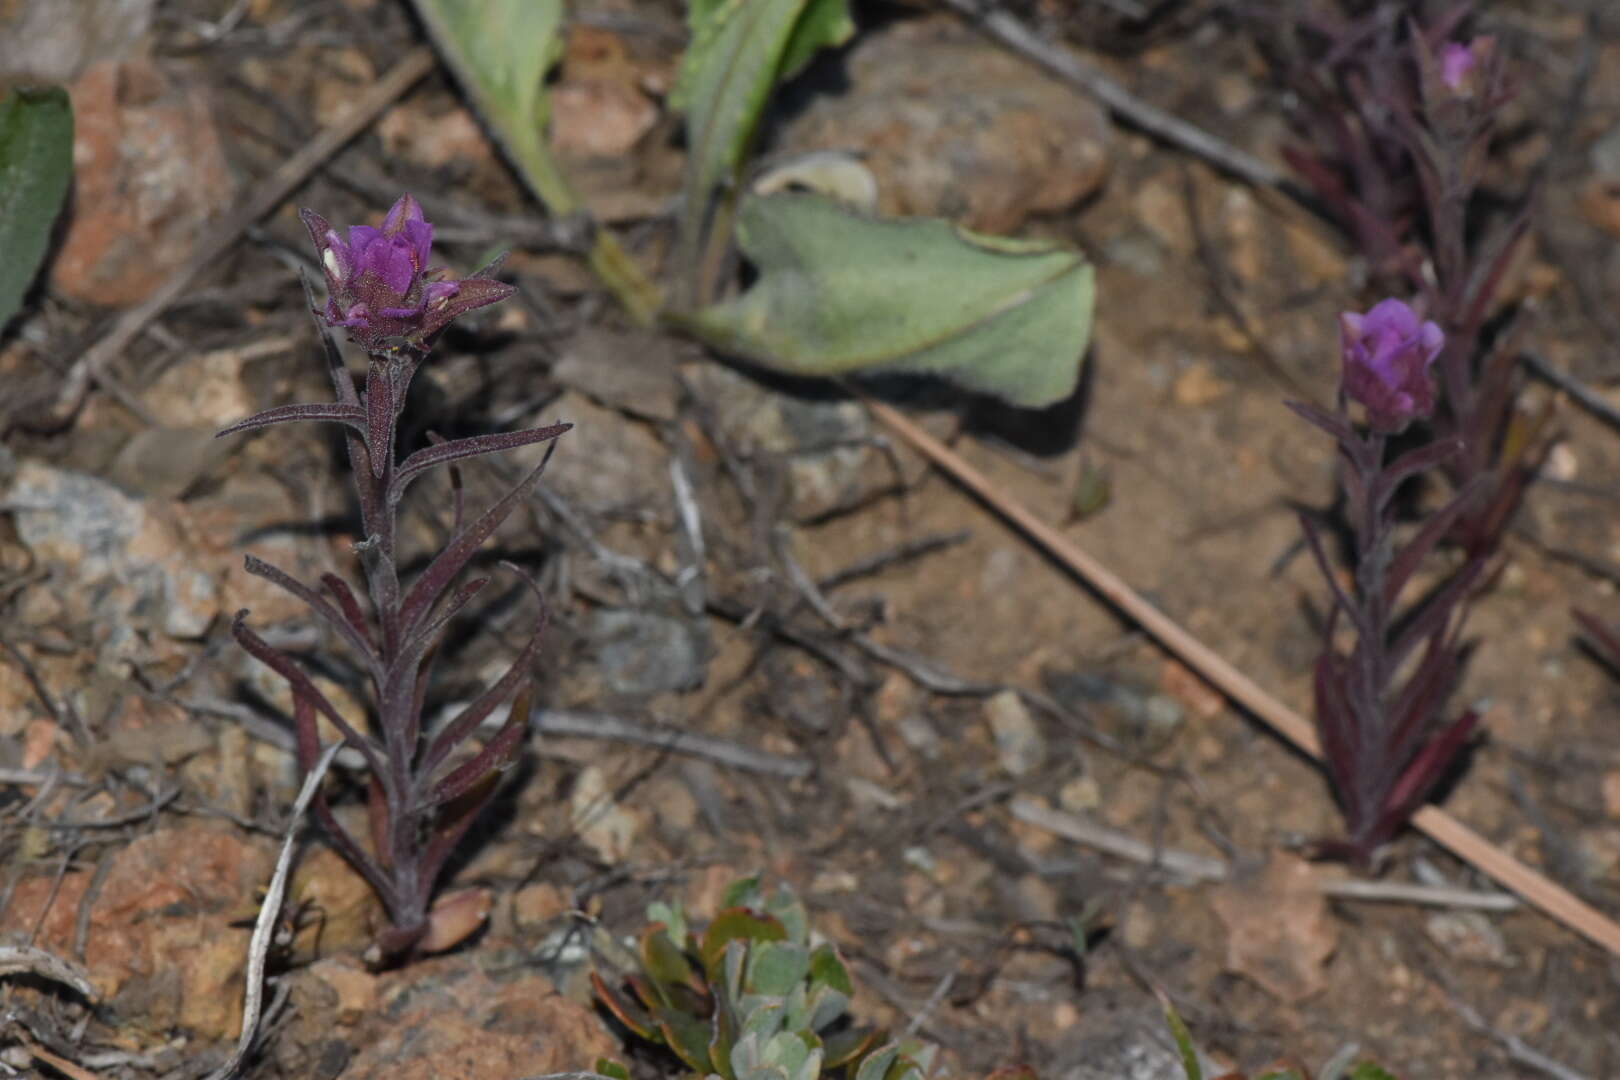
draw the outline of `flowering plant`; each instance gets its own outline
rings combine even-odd
[[[1445,777],[1478,722],[1470,711],[1436,729],[1436,720],[1456,686],[1462,658],[1459,636],[1467,597],[1484,564],[1476,555],[1425,596],[1403,607],[1400,599],[1419,568],[1475,496],[1483,477],[1467,483],[1400,548],[1396,544],[1393,498],[1406,481],[1453,458],[1463,448],[1458,438],[1442,438],[1385,461],[1389,439],[1413,421],[1426,420],[1435,408],[1429,369],[1444,346],[1444,334],[1434,322],[1425,322],[1403,301],[1388,299],[1364,314],[1341,315],[1342,382],[1335,413],[1292,401],[1291,408],[1338,441],[1341,484],[1354,559],[1354,583],[1348,591],[1338,581],[1315,520],[1301,515],[1308,544],[1333,595],[1314,681],[1316,723],[1330,777],[1346,821],[1346,837],[1317,842],[1316,853],[1368,865]],[[1351,400],[1365,408],[1367,431],[1357,430],[1349,413]],[[1345,623],[1352,639],[1346,649],[1337,638]]]
[[[507,672],[436,732],[425,731],[422,716],[432,656],[443,629],[490,581],[482,576],[450,588],[486,540],[530,491],[545,469],[547,457],[477,519],[465,521],[457,461],[557,439],[570,424],[445,441],[429,435],[432,444],[396,461],[395,436],[413,376],[446,325],[468,311],[502,300],[515,290],[484,272],[456,281],[427,266],[433,231],[415,200],[406,194],[390,210],[381,227],[351,226],[346,241],[312,210],[302,212],[321,257],[330,294],[323,308],[312,301],[336,401],[275,407],[227,427],[220,436],[303,420],[335,423],[343,427],[364,537],[356,546],[370,602],[369,614],[344,579],[326,573],[315,588],[250,555],[246,568],[301,599],[361,661],[373,687],[375,734],[361,731],[331,703],[292,656],[270,645],[237,614],[232,632],[245,649],[284,678],[291,688],[299,766],[310,770],[321,753],[316,716],[322,716],[358,751],[369,772],[368,833],[364,842],[339,822],[323,796],[312,805],[335,847],[372,886],[391,920],[377,938],[372,960],[386,964],[435,947],[429,905],[437,878],[454,849],[494,794],[500,774],[514,762],[527,730],[527,695],[523,693],[505,723],[474,753],[456,754],[492,714],[523,687],[538,648],[542,619]],[[453,531],[448,543],[409,584],[401,580],[396,549],[398,508],[410,485],[440,465],[451,468]],[[329,331],[340,328],[369,355],[364,386],[358,390]]]
[[[1378,0],[1372,4],[1342,0],[1320,5],[1242,4],[1271,63],[1291,91],[1298,142],[1283,154],[1365,257],[1374,287],[1385,293],[1416,291],[1444,338],[1436,359],[1442,393],[1431,417],[1436,436],[1461,442],[1443,468],[1458,489],[1481,477],[1474,503],[1459,514],[1449,538],[1471,555],[1493,553],[1546,449],[1545,416],[1528,421],[1515,410],[1521,384],[1512,319],[1495,320],[1502,282],[1528,233],[1530,199],[1479,198],[1504,111],[1515,97],[1505,53],[1491,35],[1465,36],[1472,4]]]

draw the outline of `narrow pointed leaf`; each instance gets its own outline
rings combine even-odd
[[[1447,505],[1428,519],[1420,530],[1391,561],[1385,582],[1384,603],[1392,610],[1400,594],[1425,557],[1432,551],[1466,507],[1483,488],[1488,479],[1480,475],[1459,491]]]
[[[1161,990],[1159,995],[1173,1039],[1180,1057],[1185,1080],[1203,1080],[1202,1068],[1188,1028],[1167,997]]]
[[[1447,634],[1435,633],[1429,638],[1424,654],[1410,678],[1402,688],[1389,712],[1393,722],[1387,741],[1389,759],[1398,763],[1403,762],[1410,756],[1411,749],[1428,729],[1454,688],[1459,660]]]
[[[719,186],[735,178],[773,88],[788,67],[801,68],[819,48],[845,41],[855,32],[843,0],[725,0],[692,8],[692,39],[683,57],[670,100],[671,107],[686,113],[688,150],[685,201],[681,230],[687,251],[693,251],[702,231],[712,195]]]
[[[783,193],[745,200],[737,221],[740,246],[759,271],[758,281],[739,297],[672,320],[713,345],[792,375],[826,376],[869,371],[898,371],[932,374],[1024,407],[1050,406],[1074,393],[1090,332],[1094,294],[1093,270],[1080,255],[1047,244],[986,237],[933,220],[884,220],[865,216],[818,195]]]
[[[1429,597],[1396,638],[1387,655],[1388,671],[1398,670],[1416,646],[1425,639],[1447,627],[1456,625],[1452,621],[1459,603],[1465,598],[1484,568],[1484,561],[1476,559],[1455,572],[1449,580]]]
[[[397,503],[412,480],[429,469],[464,459],[505,451],[526,445],[557,438],[573,427],[571,423],[560,423],[545,427],[516,432],[506,432],[439,442],[409,455],[401,465],[396,476],[390,498]]]
[[[491,801],[498,786],[496,777],[489,775],[482,788],[475,784],[462,798],[446,806],[447,812],[428,842],[426,850],[421,858],[420,871],[416,883],[417,899],[424,904],[432,894],[437,877],[448,859],[467,832]]]
[[[658,1033],[656,1023],[651,1015],[637,1004],[614,989],[594,970],[588,973],[597,999],[636,1035],[650,1041],[657,1041]]]
[[[341,611],[336,608],[317,592],[278,568],[250,554],[244,558],[244,566],[248,573],[266,579],[301,600],[339,633],[367,664],[375,677],[382,674],[381,662],[374,651],[368,638],[363,635],[363,621],[358,627]],[[349,601],[354,602],[351,594]]]
[[[1310,550],[1321,574],[1328,584],[1333,595],[1337,610],[1342,612],[1350,619],[1359,635],[1366,635],[1369,631],[1359,606],[1353,603],[1341,584],[1329,561],[1316,524],[1308,515],[1301,513],[1299,520]]]
[[[549,114],[544,78],[562,53],[563,0],[413,0],[439,52],[514,158],[526,166],[535,153],[545,155],[544,128]],[[552,166],[541,178],[539,194],[554,213],[565,214],[574,210],[574,198]]]
[[[344,424],[360,432],[365,432],[365,414],[359,407],[337,403],[296,403],[265,410],[230,425],[216,432],[216,438],[282,423],[303,422],[336,422]]]
[[[432,800],[436,805],[453,801],[487,778],[510,767],[514,762],[529,728],[529,695],[520,695],[507,722],[474,757],[451,771],[435,788]]]
[[[1374,511],[1381,514],[1389,500],[1406,480],[1417,474],[1442,464],[1460,452],[1464,448],[1461,438],[1440,439],[1403,454],[1381,472],[1373,485]]]
[[[414,735],[419,729],[420,718],[410,713],[410,705],[417,699],[423,658],[435,644],[439,632],[479,592],[488,584],[490,578],[477,578],[462,585],[444,602],[432,619],[419,628],[412,631],[393,658],[379,686],[379,711],[387,728],[396,732],[414,749]]]
[[[1613,665],[1620,667],[1620,636],[1606,623],[1590,613],[1577,609],[1572,614],[1593,645],[1597,647],[1601,655]]]
[[[1314,674],[1315,718],[1325,760],[1335,789],[1344,805],[1348,816],[1354,817],[1358,808],[1353,783],[1357,768],[1356,754],[1358,723],[1353,708],[1345,696],[1342,684],[1343,670],[1336,657],[1329,653],[1318,658]]]
[[[1327,411],[1309,402],[1288,400],[1283,404],[1298,415],[1334,438],[1338,443],[1343,444],[1357,438],[1351,425],[1341,417]]]
[[[322,344],[323,355],[338,403],[359,409],[361,404],[359,395],[330,328],[321,316],[322,308],[316,300],[313,284],[307,274],[300,268],[300,280],[308,306]]]
[[[455,536],[445,548],[435,557],[406,594],[400,609],[400,626],[407,635],[425,615],[445,586],[472,558],[480,547],[541,478],[557,445],[552,442],[540,463],[474,522]]]
[[[1476,727],[1479,718],[1477,713],[1470,711],[1461,716],[1427,744],[1407,767],[1389,795],[1384,812],[1396,827],[1405,823],[1412,813],[1429,795]]]
[[[323,792],[317,792],[311,803],[311,809],[337,850],[367,881],[387,905],[391,906],[394,895],[391,882],[375,861],[370,859],[332,812]],[[298,741],[300,767],[306,769],[320,756],[315,720],[316,704],[295,687],[293,691],[294,703],[294,726]]]
[[[473,732],[491,712],[510,696],[527,674],[536,654],[547,623],[549,613],[539,586],[529,574],[512,564],[505,565],[519,574],[540,602],[540,607],[531,636],[518,656],[499,680],[490,686],[439,732],[426,751],[420,769],[421,775],[429,775],[443,762],[450,752]]]
[[[67,93],[59,88],[14,90],[0,101],[0,253],[0,331],[16,314],[49,246],[52,230],[67,194],[73,167],[73,114]]]
[[[390,863],[388,838],[389,828],[389,812],[386,795],[381,783],[375,773],[368,776],[367,814],[372,850],[378,854],[378,861],[386,867]]]
[[[344,618],[360,637],[370,646],[370,631],[363,611],[357,599],[347,583],[335,574],[329,572],[322,575],[321,582],[326,591],[332,595]]]
[[[361,752],[374,774],[386,778],[386,774],[375,743],[354,729],[289,656],[272,647],[245,624],[247,612],[244,608],[236,614],[231,627],[232,634],[247,652],[283,677],[291,686],[296,702],[300,694],[330,720],[343,736]]]

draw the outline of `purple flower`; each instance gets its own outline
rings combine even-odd
[[[1429,417],[1434,409],[1436,396],[1427,371],[1444,345],[1444,334],[1436,322],[1422,321],[1405,302],[1386,298],[1364,315],[1346,312],[1340,315],[1344,391],[1365,407],[1369,424],[1375,429],[1392,434],[1403,430],[1411,420]]]
[[[346,328],[352,341],[374,353],[407,347],[425,351],[450,322],[466,312],[504,299],[516,290],[491,276],[500,259],[471,276],[457,281],[445,280],[445,268],[428,268],[433,230],[413,196],[405,194],[391,207],[380,228],[363,225],[349,226],[347,242],[318,214],[306,208],[300,213],[320,254],[329,296],[323,317],[329,326]]]
[[[1467,45],[1455,42],[1446,42],[1442,47],[1440,57],[1440,75],[1442,80],[1449,89],[1457,91],[1462,89],[1465,81],[1476,65],[1476,58],[1472,48]]]

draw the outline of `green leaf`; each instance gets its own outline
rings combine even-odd
[[[841,1031],[830,1033],[824,1037],[825,1059],[825,1067],[830,1070],[841,1067],[857,1059],[873,1047],[880,1037],[880,1032],[874,1029],[856,1028],[847,1028]]]
[[[767,916],[761,916],[745,908],[732,908],[717,915],[706,930],[700,949],[700,957],[705,972],[711,983],[718,982],[721,974],[720,964],[728,943],[735,940],[744,943],[785,940],[786,932],[779,921]]]
[[[1202,1069],[1188,1029],[1165,995],[1160,994],[1161,1000],[1170,1029],[1181,1059],[1186,1080],[1203,1080]]]
[[[852,979],[836,948],[830,942],[817,947],[811,954],[810,976],[813,983],[826,985],[846,996],[852,996],[854,992]]]
[[[696,973],[686,956],[671,939],[670,933],[663,925],[655,923],[643,932],[641,944],[641,957],[644,970],[657,984],[696,985]]]
[[[674,1011],[660,1011],[658,1022],[666,1044],[684,1064],[704,1075],[714,1070],[715,1064],[711,1059],[710,1048],[713,1033],[710,1023],[690,1015]]]
[[[764,904],[765,912],[782,923],[788,935],[788,940],[802,945],[808,943],[809,931],[809,921],[806,909],[789,886],[784,882]]]
[[[60,212],[72,175],[73,119],[68,95],[60,88],[38,89],[22,88],[9,93],[0,104],[0,254],[0,330],[15,316],[46,252],[54,222]]]
[[[563,0],[412,0],[437,49],[532,191],[555,217],[578,212],[580,203],[547,145],[545,127],[550,108],[545,89],[546,74],[562,53]],[[597,229],[588,258],[592,268],[640,325],[650,325],[662,301],[656,287],[606,230]]]
[[[522,160],[531,143],[540,143],[549,110],[545,90],[545,76],[562,52],[563,0],[413,0],[441,53],[481,112],[492,123],[515,157]],[[565,189],[541,196],[556,213],[567,213],[572,199]]]
[[[892,1043],[872,1051],[861,1063],[856,1071],[854,1080],[884,1080],[890,1068],[896,1061],[899,1055],[899,1048]]]
[[[750,951],[745,987],[749,993],[777,997],[786,997],[810,972],[810,959],[808,950],[803,946],[789,942],[757,942]]]
[[[856,27],[849,13],[847,0],[809,0],[785,47],[779,67],[778,82],[787,81],[801,72],[820,49],[843,45],[854,35]]]
[[[622,995],[602,979],[598,973],[593,971],[590,976],[597,999],[630,1030],[642,1038],[654,1041],[659,1037],[656,1019],[642,1007]]]
[[[683,910],[678,901],[672,904],[656,901],[648,905],[647,916],[650,923],[663,923],[667,929],[672,941],[678,946],[684,947],[687,941],[688,927]]]
[[[732,881],[723,892],[719,906],[722,910],[736,907],[755,908],[762,906],[760,885],[761,875],[756,873]]]
[[[1376,1064],[1368,1062],[1359,1064],[1350,1070],[1348,1080],[1396,1080],[1394,1075]]]
[[[771,93],[786,72],[799,70],[819,48],[846,42],[855,30],[843,0],[693,0],[688,12],[693,34],[677,74],[668,104],[687,115],[688,156],[681,230],[682,245],[689,261],[696,262],[714,190],[737,175]]]
[[[1094,294],[1094,272],[1080,255],[1048,245],[981,236],[937,220],[874,220],[817,195],[782,193],[746,200],[739,213],[739,244],[759,272],[758,281],[739,297],[671,320],[718,347],[787,373],[822,376],[877,370],[933,373],[1023,407],[1043,407],[1073,393],[1090,332]]]
[[[593,1070],[598,1074],[607,1077],[611,1080],[631,1080],[631,1075],[627,1067],[618,1061],[604,1057],[597,1057]]]

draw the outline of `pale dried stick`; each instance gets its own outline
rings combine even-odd
[[[991,482],[964,459],[893,408],[863,395],[866,405],[876,417],[995,512],[1079,576],[1111,604],[1238,705],[1253,714],[1318,761],[1322,755],[1313,726],[1132,589],[1124,580]],[[1440,808],[1426,805],[1413,815],[1413,826],[1534,906],[1620,957],[1620,924],[1496,846]]]
[[[266,962],[290,875],[302,818],[344,741],[340,739],[325,748],[306,777],[291,812],[286,834],[274,873],[264,896],[249,947],[242,1031],[236,1049],[226,1063],[208,1075],[207,1080],[229,1080],[237,1075],[253,1048],[263,1007]]]
[[[1219,858],[1156,847],[1124,832],[1072,814],[1056,810],[1026,796],[1016,796],[1007,805],[1013,817],[1081,845],[1134,863],[1160,867],[1177,876],[1196,881],[1222,882],[1232,877],[1232,866]],[[1335,899],[1413,904],[1426,906],[1485,911],[1511,911],[1520,908],[1520,900],[1506,892],[1486,892],[1415,883],[1329,878],[1320,878],[1313,883],[1316,890]]]

